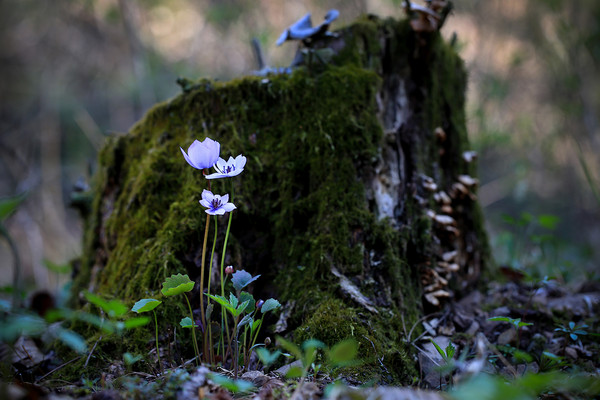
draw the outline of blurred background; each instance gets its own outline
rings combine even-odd
[[[82,223],[75,209],[68,207],[73,186],[88,183],[96,167],[96,156],[108,135],[125,133],[154,104],[181,93],[176,81],[177,77],[227,79],[244,75],[257,68],[249,41],[255,37],[260,41],[270,66],[288,66],[294,56],[295,44],[274,45],[282,30],[309,11],[315,24],[320,22],[328,9],[337,8],[341,13],[333,28],[339,28],[365,12],[385,17],[404,18],[400,0],[287,1],[209,0],[0,0],[0,198],[28,193],[16,212],[1,222],[17,245],[27,288],[55,289],[69,278],[67,263],[81,254]],[[597,0],[454,0],[455,9],[441,32],[448,38],[456,34],[460,55],[464,58],[470,75],[467,112],[472,146],[479,154],[480,199],[498,264],[520,269],[537,280],[548,274],[570,282],[598,277],[600,258],[600,4]],[[0,287],[6,287],[12,283],[13,255],[7,241],[0,237]]]

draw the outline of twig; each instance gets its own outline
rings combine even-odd
[[[58,370],[75,361],[80,359],[82,357],[80,356],[77,357],[69,361],[62,364],[49,372],[36,380],[35,383],[38,383],[43,380],[47,377],[52,374]]]
[[[97,341],[96,341],[89,354],[87,358],[85,363],[84,364],[83,368],[86,368],[93,353],[97,345],[102,338],[103,336],[101,335]]]
[[[440,312],[434,312],[436,313],[429,314],[422,317],[418,320],[413,325],[408,333],[406,341],[410,343],[411,342],[410,338],[412,335],[412,333],[417,325],[430,317],[434,317],[439,315],[443,313]]]

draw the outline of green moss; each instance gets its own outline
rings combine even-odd
[[[246,77],[223,83],[202,80],[172,100],[155,106],[127,135],[113,138],[102,152],[94,186],[96,193],[92,213],[87,223],[82,269],[74,285],[74,298],[87,287],[106,297],[117,297],[130,305],[144,297],[160,298],[161,282],[173,273],[185,273],[198,281],[205,214],[198,201],[206,183],[200,172],[190,167],[182,158],[179,147],[187,148],[192,141],[208,136],[221,142],[221,157],[242,153],[248,157],[247,169],[237,179],[212,181],[212,190],[218,194],[231,193],[239,211],[235,211],[226,263],[262,276],[254,285],[255,291],[296,305],[288,321],[300,341],[313,335],[331,345],[349,336],[356,336],[369,367],[355,371],[363,376],[376,375],[384,381],[406,381],[415,372],[403,342],[404,326],[410,328],[422,313],[417,265],[412,254],[427,254],[431,245],[431,224],[411,198],[406,202],[404,228],[395,230],[387,220],[377,220],[369,206],[364,185],[378,158],[383,133],[378,117],[376,95],[384,83],[380,74],[410,75],[416,43],[406,21],[363,19],[343,31],[346,47],[328,64],[313,68],[299,68],[290,75]],[[431,165],[426,162],[435,145],[426,141],[416,158],[423,171],[448,167],[450,176],[467,168],[455,153],[465,146],[464,93],[465,75],[461,61],[437,35],[431,40],[431,69],[412,77],[427,90],[415,114],[421,119],[421,135],[428,140],[437,123],[446,124],[449,135],[457,135],[448,150],[450,159]],[[373,314],[344,297],[332,267],[352,280],[366,296],[375,301],[379,314]],[[173,326],[186,314],[183,299],[173,298],[158,307],[160,330]],[[151,336],[151,329],[127,336],[122,345],[142,348]],[[219,218],[219,252],[227,218]],[[194,306],[198,308],[198,288],[190,297]],[[387,55],[379,56],[383,49],[380,37],[386,38]]]

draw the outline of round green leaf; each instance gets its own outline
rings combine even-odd
[[[183,328],[193,328],[194,326],[194,324],[190,317],[184,317],[180,322],[180,326]]]
[[[188,292],[192,290],[194,286],[194,282],[190,280],[189,275],[176,274],[178,275],[172,275],[163,282],[163,288],[161,291],[163,295],[168,296],[172,296],[186,292]]]
[[[131,310],[137,313],[147,312],[152,310],[162,303],[163,302],[153,299],[142,299],[135,303]]]
[[[262,306],[261,311],[263,314],[267,312],[275,309],[280,307],[281,305],[278,301],[272,298],[271,298],[267,300],[266,300]]]

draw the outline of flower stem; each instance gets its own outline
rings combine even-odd
[[[212,275],[213,263],[213,259],[217,240],[217,236],[218,222],[216,215],[214,219],[215,223],[215,229],[213,242],[209,264],[209,272],[207,290],[207,292],[210,296],[211,292],[210,288],[211,286]],[[207,321],[205,332],[204,342],[208,342],[209,355],[211,364],[214,362],[212,338],[211,330],[211,325],[210,321]],[[210,304],[210,299],[208,299],[206,303]]]
[[[192,325],[193,345],[196,356],[196,365],[199,365],[199,358],[200,358],[198,346],[195,331],[196,330],[195,325],[192,309],[189,301],[187,297],[188,296],[184,294],[190,313],[190,317],[192,321]]]
[[[163,367],[161,362],[159,349],[158,334],[158,328],[156,312],[153,310],[152,310],[154,315],[155,323],[155,331],[156,347],[158,360],[161,371],[163,371]]]
[[[205,231],[203,244],[202,255],[201,267],[200,288],[200,303],[201,317],[201,321],[203,332],[206,332],[206,324],[204,308],[204,301],[203,297],[204,291],[204,276],[206,252],[207,243],[209,227],[210,219],[210,214],[206,214],[206,220]],[[207,357],[206,346],[207,344],[203,340],[203,349],[204,357]]]
[[[232,216],[233,212],[230,212],[229,215],[227,228],[224,241],[222,253],[220,270],[221,290],[221,296],[225,297],[224,271],[225,257],[229,234],[231,226]],[[221,307],[221,316],[222,326],[225,325],[225,332],[227,333],[229,346],[231,344],[231,336],[229,335],[229,331],[228,324],[224,307]],[[233,182],[231,192],[230,201],[233,202],[234,189]],[[223,340],[223,353],[225,356],[224,342]]]

